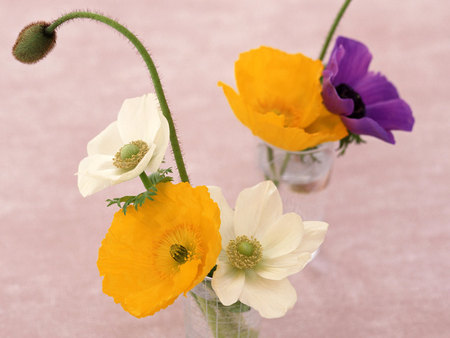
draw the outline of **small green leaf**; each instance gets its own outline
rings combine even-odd
[[[361,144],[362,143],[366,143],[366,141],[362,139],[360,135],[349,132],[349,134],[344,138],[339,141],[339,146],[337,150],[339,151],[338,156],[340,156],[344,155],[348,147],[351,143]]]
[[[147,199],[153,201],[152,195],[154,197],[157,193],[157,184],[166,182],[170,182],[174,179],[168,175],[172,172],[172,168],[167,169],[159,169],[154,173],[148,176],[150,181],[151,185],[146,191],[135,196],[124,196],[120,198],[108,199],[105,201],[108,202],[107,206],[116,205],[123,210],[124,214],[126,215],[127,208],[132,204],[137,211],[139,206],[140,208]]]

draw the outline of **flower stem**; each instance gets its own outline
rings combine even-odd
[[[351,1],[352,0],[345,0],[344,4],[343,4],[338,13],[330,29],[326,38],[319,56],[319,60],[323,61],[323,60],[325,56],[330,42],[341,19],[345,12]]]
[[[147,190],[151,190],[149,189],[153,186],[144,170],[139,176],[143,184]]]
[[[272,173],[272,177],[269,179],[276,185],[274,186],[278,186],[279,182],[279,177],[277,173],[274,158],[274,153],[272,147],[266,145],[267,153],[267,157],[270,167]]]
[[[84,11],[76,11],[67,14],[57,19],[45,29],[46,33],[51,34],[54,32],[57,27],[67,21],[77,18],[86,18],[105,23],[119,32],[123,35],[134,45],[145,62],[149,71],[161,108],[163,114],[167,120],[169,125],[171,145],[181,181],[184,182],[189,182],[189,179],[186,170],[178,139],[176,134],[176,130],[174,124],[162,87],[158,73],[151,57],[146,49],[136,36],[125,27],[113,20],[100,14]]]

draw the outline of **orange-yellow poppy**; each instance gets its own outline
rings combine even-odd
[[[262,47],[241,54],[235,65],[235,73],[238,92],[226,84],[219,82],[236,117],[256,135],[269,144],[288,151],[299,151],[326,142],[339,140],[347,135],[347,131],[340,118],[328,111],[323,104],[321,95],[322,87],[320,80],[323,68],[322,62],[318,60],[313,60],[301,54],[290,54],[268,47]]]
[[[137,211],[133,208],[129,207],[125,216],[121,209],[116,213],[111,226],[99,250],[98,265],[100,275],[104,276],[103,283],[103,291],[114,298],[116,303],[120,303],[125,310],[134,316],[141,317],[151,315],[173,303],[181,293],[185,294],[201,281],[214,266],[221,249],[220,224],[220,213],[218,205],[211,199],[206,186],[192,187],[187,183],[162,183],[157,186],[158,190],[153,201],[146,201]]]

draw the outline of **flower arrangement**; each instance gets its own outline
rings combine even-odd
[[[343,37],[337,38],[328,63],[324,66],[323,61],[330,42],[340,21],[352,0],[345,0],[327,36],[317,61],[302,54],[289,54],[273,48],[262,47],[242,53],[235,64],[237,92],[223,82],[219,83],[236,117],[265,143],[271,160],[274,149],[280,149],[289,152],[297,152],[314,149],[326,142],[339,141],[338,154],[343,155],[350,143],[365,143],[361,135],[373,136],[390,143],[395,144],[392,130],[411,131],[414,123],[412,112],[408,104],[400,98],[395,86],[381,74],[368,71],[371,55],[367,47],[358,41]],[[289,158],[287,154],[285,166]]]
[[[303,269],[325,238],[328,224],[320,221],[304,221],[298,214],[284,211],[276,179],[266,180],[241,191],[232,209],[218,186],[192,186],[188,177],[172,117],[154,64],[148,52],[134,34],[114,20],[96,13],[76,10],[49,23],[41,21],[30,24],[21,31],[13,48],[13,55],[22,63],[35,63],[45,57],[56,45],[56,29],[62,24],[73,19],[88,18],[109,25],[130,40],[142,57],[149,71],[156,92],[125,100],[116,119],[88,143],[86,157],[80,161],[77,174],[79,192],[85,197],[117,184],[140,177],[145,189],[136,195],[107,199],[108,206],[117,205],[120,210],[115,213],[111,226],[100,246],[97,265],[103,280],[103,291],[132,315],[139,318],[152,315],[170,305],[182,294],[191,295],[199,308],[207,318],[209,298],[191,291],[204,282],[209,292],[217,296],[221,305],[214,314],[229,321],[214,322],[216,332],[224,336],[232,335],[238,327],[250,336],[256,336],[258,332],[249,328],[243,315],[252,308],[265,318],[277,318],[285,315],[297,301],[296,291],[287,278]],[[369,71],[372,55],[363,43],[342,36],[337,38],[327,64],[322,64],[330,41],[351,0],[346,0],[338,13],[317,61],[300,53],[290,54],[265,46],[242,53],[235,65],[237,91],[223,83],[219,83],[236,117],[264,142],[269,159],[280,149],[286,152],[283,163],[274,177],[281,177],[291,159],[289,152],[311,151],[326,143],[339,141],[339,154],[344,154],[349,144],[365,142],[360,135],[373,136],[391,144],[395,143],[392,130],[412,131],[414,123],[411,108],[399,95],[394,85],[382,74]],[[175,184],[171,169],[162,167],[169,143],[173,151],[180,182]]]
[[[130,40],[145,61],[156,92],[125,100],[116,119],[87,144],[87,157],[81,160],[78,170],[78,186],[82,196],[89,196],[110,186],[125,182],[139,177],[146,190],[134,196],[124,196],[107,200],[109,206],[116,205],[121,209],[114,214],[112,224],[100,246],[97,265],[103,280],[103,291],[132,315],[139,318],[152,315],[172,304],[179,295],[186,295],[204,280],[210,278],[212,290],[220,300],[220,313],[235,321],[225,325],[216,323],[228,336],[238,327],[246,328],[241,315],[253,308],[264,318],[282,317],[296,302],[296,292],[286,277],[302,270],[324,239],[328,225],[319,221],[304,221],[296,213],[284,213],[280,195],[274,182],[265,181],[243,190],[239,195],[234,209],[229,207],[219,187],[195,186],[190,184],[173,121],[155,66],[148,52],[137,38],[126,28],[108,17],[88,11],[76,11],[65,15],[50,23],[40,21],[28,25],[21,31],[13,48],[13,55],[23,63],[35,63],[45,57],[55,46],[57,27],[72,19],[87,18],[109,25]],[[315,120],[319,120],[318,124],[329,128],[318,133],[317,140],[322,141],[344,135],[345,131],[339,119],[322,108],[312,108],[315,119],[309,118],[299,121],[292,119],[291,123],[299,128],[293,139],[310,132]],[[161,168],[170,141],[181,183],[173,183],[172,168]],[[194,294],[198,307],[202,310],[207,298]],[[316,69],[309,74],[312,78],[320,72],[322,66],[316,62]],[[319,88],[318,83],[313,83],[314,91]],[[268,102],[282,107],[284,103]],[[312,63],[302,58],[299,63]],[[290,57],[279,53],[280,59]],[[263,53],[278,53],[264,49]],[[257,331],[252,331],[251,336],[257,335]],[[301,104],[309,105],[304,99]],[[321,100],[316,94],[315,101]]]

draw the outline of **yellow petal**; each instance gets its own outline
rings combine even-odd
[[[320,78],[323,66],[320,61],[311,59],[301,54],[289,54],[267,47],[262,47],[242,54],[235,66],[236,80],[239,94],[226,84],[219,82],[236,117],[256,135],[266,142],[279,148],[290,151],[298,151],[315,146],[321,143],[340,140],[347,135],[347,130],[339,117],[327,111],[322,102]]]
[[[207,188],[203,186],[194,188],[187,183],[164,183],[157,186],[158,190],[153,201],[147,201],[136,211],[133,207],[128,208],[126,216],[122,211],[117,212],[99,251],[98,266],[100,275],[104,276],[103,291],[114,298],[115,302],[120,303],[126,311],[137,317],[150,315],[171,304],[182,293],[186,293],[202,280],[214,266],[221,249],[220,224],[220,212],[216,203],[211,199]],[[183,246],[188,253],[185,261],[174,260],[171,251],[173,245]]]

